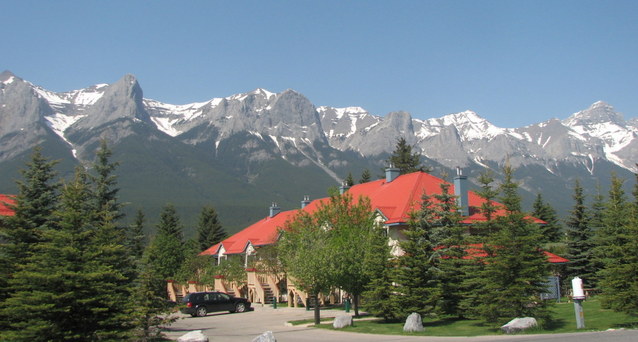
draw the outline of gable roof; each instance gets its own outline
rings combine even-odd
[[[284,226],[285,222],[295,214],[298,210],[290,210],[281,212],[271,217],[266,217],[215,245],[200,253],[200,255],[217,255],[221,246],[225,249],[224,254],[240,254],[244,252],[249,243],[256,247],[273,244],[277,239],[279,228]]]
[[[421,198],[424,193],[428,195],[441,194],[441,183],[448,183],[450,193],[454,195],[454,185],[444,180],[424,172],[416,172],[399,176],[390,182],[382,179],[352,186],[348,191],[356,202],[362,195],[369,198],[373,209],[381,213],[386,220],[384,224],[393,225],[407,224],[410,218],[410,213],[421,208]],[[299,210],[291,210],[282,212],[272,217],[267,217],[259,221],[204,251],[200,255],[218,255],[219,249],[223,244],[226,254],[238,254],[243,253],[249,240],[255,246],[261,246],[275,243],[278,236],[278,230],[283,227],[286,221],[292,218]],[[470,209],[470,215],[464,218],[460,223],[469,224],[487,220],[480,211],[481,205],[486,201],[474,192],[468,191],[468,198]],[[327,202],[330,198],[321,198],[311,202],[301,210],[311,213],[317,210],[323,202]],[[494,215],[499,216],[506,214],[501,203],[493,202],[495,206],[500,207]],[[531,217],[527,217],[538,223],[545,223],[544,221]]]
[[[16,214],[15,213],[9,206],[15,205],[16,203],[13,195],[8,195],[0,194],[0,216],[13,216]]]

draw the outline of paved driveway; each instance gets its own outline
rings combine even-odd
[[[187,315],[180,315],[181,319],[175,322],[165,333],[169,338],[174,339],[192,330],[202,330],[209,338],[211,342],[249,342],[257,336],[268,330],[272,331],[278,342],[329,342],[350,341],[354,342],[377,341],[400,342],[426,341],[439,342],[462,342],[509,341],[579,342],[595,342],[599,341],[614,342],[633,342],[638,341],[638,330],[620,330],[604,332],[596,332],[553,335],[525,335],[507,336],[503,335],[475,337],[449,337],[376,335],[352,333],[299,326],[293,327],[285,326],[285,322],[292,320],[312,319],[314,312],[303,309],[283,308],[273,309],[268,306],[261,307],[258,303],[255,311],[243,313],[231,314],[223,313],[194,318]],[[322,316],[330,316],[342,313],[344,311],[322,311]]]

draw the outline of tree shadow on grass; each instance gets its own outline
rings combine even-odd
[[[634,329],[638,328],[638,320],[635,321],[623,323],[615,324],[614,323],[613,328],[621,329],[620,328],[630,329]]]

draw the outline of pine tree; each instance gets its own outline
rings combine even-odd
[[[476,299],[479,305],[474,308],[474,312],[477,316],[490,323],[502,324],[515,317],[524,317],[531,316],[541,320],[549,318],[549,313],[544,302],[538,300],[540,293],[545,292],[545,285],[548,273],[547,260],[538,243],[540,236],[537,225],[525,218],[525,214],[521,212],[520,197],[517,192],[518,186],[512,179],[513,171],[508,164],[504,169],[505,178],[501,188],[501,198],[506,214],[496,219],[498,229],[488,236],[487,242],[482,246],[487,255],[482,261],[484,266],[477,278],[480,287]]]
[[[421,164],[421,155],[417,152],[412,153],[412,148],[403,137],[402,137],[397,140],[397,143],[395,149],[392,153],[388,160],[389,164],[399,169],[401,174],[405,174],[414,172],[418,171],[428,172],[432,171]]]
[[[349,187],[352,187],[354,184],[354,180],[352,175],[353,174],[349,172],[345,180],[344,179],[344,184]]]
[[[135,329],[134,334],[136,341],[144,342],[149,341],[162,341],[162,328],[169,325],[177,319],[177,316],[166,314],[171,311],[171,307],[165,297],[160,295],[165,288],[165,284],[163,279],[150,269],[149,265],[143,265],[141,269],[140,274],[137,278],[133,297],[133,302],[136,309],[132,315],[132,323]]]
[[[589,224],[589,214],[585,202],[585,197],[584,192],[579,180],[575,181],[573,197],[574,205],[566,222],[567,228],[567,245],[568,251],[566,256],[571,262],[567,265],[566,280],[569,280],[577,276],[581,278],[586,285],[596,288],[595,281],[595,271],[591,264],[593,241],[592,243],[593,234]]]
[[[53,168],[57,162],[47,160],[41,153],[41,147],[35,147],[30,160],[26,165],[26,169],[20,170],[22,180],[17,181],[18,194],[15,198],[15,205],[9,207],[15,212],[14,216],[0,217],[0,304],[14,292],[9,283],[14,274],[21,269],[37,244],[42,241],[42,232],[53,225],[52,213],[58,204],[59,194],[59,183],[55,180],[56,174]],[[0,330],[4,330],[6,320],[2,317],[0,311]]]
[[[58,202],[59,194],[59,183],[54,180],[56,173],[53,169],[57,162],[47,160],[41,153],[41,147],[35,147],[30,161],[26,165],[26,169],[20,170],[23,179],[17,181],[18,193],[15,199],[16,203],[9,207],[15,212],[14,216],[2,217],[0,221],[0,240],[6,241],[2,246],[3,259],[7,260],[8,269],[3,270],[3,275],[9,276],[16,266],[23,264],[26,258],[30,255],[32,247],[41,241],[40,233],[53,224],[51,216]]]
[[[395,277],[395,259],[391,258],[390,248],[388,244],[385,228],[380,227],[374,230],[370,238],[370,253],[367,253],[364,262],[364,271],[370,280],[363,294],[363,302],[365,310],[378,317],[383,317],[386,322],[395,321],[401,318],[402,311],[399,307],[397,301],[393,299],[396,290],[393,284]]]
[[[64,188],[59,209],[54,215],[58,224],[53,228],[43,230],[42,240],[35,246],[35,253],[28,257],[26,265],[9,281],[16,292],[6,301],[3,312],[10,320],[11,329],[3,338],[14,341],[33,341],[66,340],[75,341],[98,340],[121,340],[129,337],[128,313],[124,304],[128,299],[126,295],[126,278],[118,269],[114,256],[121,252],[104,244],[105,232],[96,226],[94,199],[86,174],[82,168],[77,168],[74,180]]]
[[[560,242],[562,238],[562,234],[561,232],[562,228],[557,216],[556,211],[547,203],[543,201],[542,195],[539,192],[533,205],[533,209],[532,216],[540,219],[546,222],[541,228],[541,234],[544,242]]]
[[[628,235],[628,231],[631,231],[632,221],[632,212],[630,203],[627,200],[624,192],[622,186],[623,181],[614,174],[612,174],[611,185],[607,202],[605,204],[605,208],[602,214],[602,226],[596,231],[595,238],[596,247],[594,249],[594,257],[596,262],[601,268],[598,272],[598,285],[602,290],[604,300],[603,302],[609,309],[617,301],[608,299],[614,297],[619,285],[616,282],[617,276],[612,272],[621,269],[624,264],[625,253],[624,248],[630,244],[631,239]]]
[[[157,225],[157,234],[150,243],[148,250],[145,256],[145,261],[149,266],[151,271],[156,273],[160,278],[165,280],[172,279],[178,272],[184,260],[182,227],[175,208],[172,204],[168,204],[162,210],[159,223]]]
[[[139,260],[142,258],[145,248],[145,237],[144,230],[145,220],[145,216],[142,210],[138,209],[135,216],[133,224],[129,227],[128,241],[128,245],[130,250],[130,254],[135,258]]]
[[[621,183],[618,179],[612,178],[612,188],[610,192],[610,202],[608,207],[609,211],[607,217],[609,222],[615,222],[620,225],[613,228],[614,237],[609,239],[614,243],[604,246],[606,251],[605,267],[600,272],[600,287],[602,291],[602,302],[605,307],[631,315],[635,314],[638,309],[638,256],[636,252],[638,248],[638,207],[636,203],[638,196],[633,203],[623,203],[622,198],[622,191],[619,186]],[[615,217],[614,213],[623,213],[628,213],[627,218],[622,220]],[[638,195],[638,174],[637,182],[634,186],[633,196]],[[613,208],[617,205],[623,207]],[[621,208],[626,206],[626,210]]]
[[[93,170],[95,174],[91,176],[94,186],[94,195],[96,203],[96,208],[110,213],[114,221],[121,219],[123,215],[121,211],[122,204],[118,202],[117,195],[119,191],[117,187],[117,177],[114,173],[115,169],[118,167],[119,163],[110,161],[112,156],[112,152],[109,148],[105,139],[100,140],[100,147],[96,153],[96,158],[92,165]]]
[[[436,305],[441,295],[437,274],[436,261],[434,257],[436,247],[433,243],[432,230],[435,225],[436,216],[431,197],[424,193],[422,196],[421,209],[411,214],[409,226],[404,232],[405,238],[399,244],[404,253],[398,259],[397,263],[398,267],[396,281],[398,285],[397,290],[401,295],[393,297],[397,302],[397,306],[403,310],[401,316],[406,316],[415,311],[423,316],[435,313]]]
[[[361,175],[361,177],[359,181],[359,184],[366,183],[370,181],[371,181],[371,175],[369,170],[368,169],[364,169]]]
[[[199,244],[200,252],[205,250],[225,239],[227,235],[218,219],[217,211],[211,206],[204,206],[200,214],[197,229],[197,240]]]
[[[464,316],[459,304],[463,298],[465,290],[463,283],[466,278],[466,267],[467,263],[465,259],[467,246],[465,235],[466,228],[460,225],[461,217],[457,203],[457,197],[450,192],[450,183],[440,183],[441,193],[432,196],[436,199],[435,210],[435,220],[432,235],[433,245],[435,245],[435,256],[437,260],[438,275],[441,296],[438,305],[443,313],[451,315]]]

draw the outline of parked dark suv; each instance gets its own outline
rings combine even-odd
[[[187,295],[182,299],[182,306],[180,309],[181,313],[189,314],[194,317],[196,316],[203,317],[209,312],[227,311],[232,312],[240,312],[249,311],[251,303],[245,298],[234,297],[228,294],[221,292],[195,292]]]

